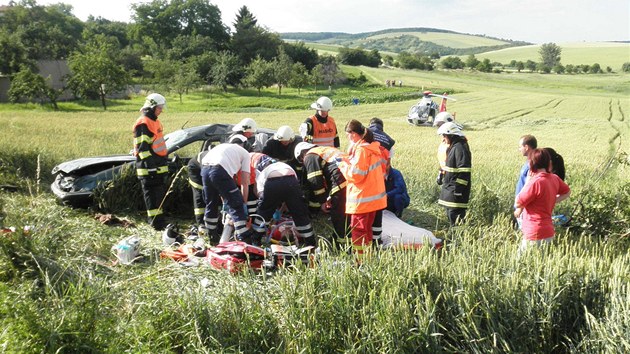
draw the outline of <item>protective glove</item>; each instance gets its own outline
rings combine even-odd
[[[248,215],[248,208],[246,203],[244,203],[243,206],[244,215],[247,217]]]
[[[282,214],[280,210],[276,210],[273,214],[272,218],[276,221],[280,221],[282,216]]]
[[[441,170],[438,173],[436,180],[436,182],[438,185],[442,185],[443,181],[443,177],[444,175]]]
[[[221,211],[226,212],[227,212],[229,207],[228,208],[228,204],[227,201],[224,201],[222,205],[222,207]]]

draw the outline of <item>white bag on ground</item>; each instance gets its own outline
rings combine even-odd
[[[393,213],[387,210],[383,211],[382,233],[381,238],[383,242],[382,247],[384,249],[400,247],[407,248],[418,248],[425,245],[438,248],[441,246],[442,240],[435,237],[431,231],[418,227],[410,225],[400,219]]]

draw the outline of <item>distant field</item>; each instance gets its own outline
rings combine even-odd
[[[462,34],[435,32],[398,32],[394,33],[388,33],[371,36],[359,42],[367,42],[371,40],[375,40],[385,38],[395,38],[404,35],[414,36],[423,41],[430,42],[446,47],[457,48],[466,48],[486,46],[493,46],[502,45],[508,43],[498,40],[475,36]]]
[[[598,62],[604,70],[608,65],[615,71],[619,71],[624,62],[630,62],[630,44],[626,43],[609,43],[599,42],[597,43],[579,43],[557,44],[562,48],[561,61],[562,65],[573,64],[586,64],[591,65]],[[522,61],[531,60],[538,62],[540,59],[539,51],[540,45],[533,45],[531,46],[515,47],[475,55],[479,59],[487,58],[491,60],[507,64],[512,60]]]

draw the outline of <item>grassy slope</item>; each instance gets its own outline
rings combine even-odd
[[[432,42],[446,47],[459,48],[465,48],[487,46],[493,46],[506,44],[506,42],[494,39],[482,37],[463,34],[436,32],[398,32],[394,33],[388,33],[370,36],[356,42],[357,45],[363,42],[384,38],[395,38],[404,35],[408,35],[418,37],[421,41]]]
[[[563,65],[572,64],[586,64],[591,65],[598,62],[604,71],[608,65],[615,71],[620,71],[623,63],[630,62],[630,43],[571,43],[563,44],[557,44],[562,48],[561,57],[561,62]],[[497,61],[504,64],[508,64],[511,60],[524,61],[529,60],[540,61],[539,49],[540,45],[531,45],[533,46],[516,47],[475,55],[479,59],[489,58],[492,61]]]

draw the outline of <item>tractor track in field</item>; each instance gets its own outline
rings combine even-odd
[[[628,135],[626,134],[630,131],[630,127],[628,123],[625,119],[625,113],[622,108],[621,102],[618,98],[615,103],[614,99],[610,99],[608,107],[608,115],[607,119],[610,126],[615,132],[609,140],[611,159],[621,147],[623,140]],[[619,118],[615,117],[615,107],[619,113]]]
[[[490,117],[478,126],[471,126],[472,130],[483,130],[505,123],[509,122],[513,120],[521,118],[528,115],[537,110],[542,109],[554,109],[564,101],[564,99],[558,98],[554,98],[540,105],[531,108],[527,108],[515,110],[499,116],[494,116]]]

